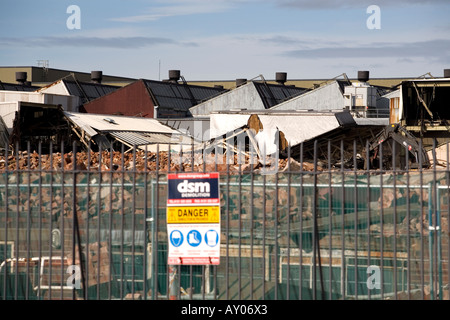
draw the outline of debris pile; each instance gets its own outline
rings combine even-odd
[[[42,154],[35,152],[20,151],[18,155],[0,156],[0,171],[29,170],[56,171],[69,171],[75,169],[81,171],[134,171],[189,172],[216,171],[224,173],[254,172],[259,173],[265,168],[274,171],[282,172],[291,171],[311,171],[315,169],[313,164],[309,162],[300,163],[293,159],[282,159],[274,158],[262,165],[257,159],[237,154],[231,156],[225,155],[204,154],[200,152],[182,154],[164,151],[158,152],[146,152],[141,149],[134,152],[124,153],[118,151],[86,152],[88,151],[77,152],[74,160],[73,152],[62,153]],[[322,171],[321,167],[317,166],[316,171]]]

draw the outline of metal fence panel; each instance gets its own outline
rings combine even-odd
[[[273,173],[262,175],[260,167],[243,163],[206,163],[201,152],[145,152],[134,149],[130,152],[101,150],[80,151],[74,146],[61,146],[60,152],[48,154],[6,148],[0,163],[0,297],[5,300],[56,299],[168,299],[172,293],[178,299],[248,300],[327,299],[449,299],[449,186],[450,174],[448,167],[427,169],[393,168],[362,168],[355,150],[352,159],[345,159],[341,143],[341,164],[335,164],[319,158],[316,145],[313,159],[295,158],[288,155]],[[166,223],[167,173],[184,171],[220,171],[221,221],[221,263],[217,266],[168,266]],[[328,155],[332,148],[328,142]]]

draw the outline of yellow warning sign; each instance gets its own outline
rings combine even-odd
[[[171,207],[167,207],[167,223],[220,223],[220,206],[191,206],[175,207],[169,206]]]

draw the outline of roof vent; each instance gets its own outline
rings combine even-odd
[[[450,69],[444,69],[444,78],[450,78]]]
[[[236,78],[235,84],[236,82],[236,87],[238,87],[247,83],[247,79],[243,78],[238,78],[237,80]]]
[[[104,118],[103,120],[107,122],[113,124],[117,124],[115,125],[119,124],[112,118]]]
[[[280,84],[283,84],[284,85],[287,80],[287,73],[285,72],[277,72],[276,75],[276,82]]]
[[[178,83],[179,78],[180,80],[181,73],[180,75],[180,70],[169,70],[169,81],[173,83]]]
[[[24,85],[27,79],[27,72],[16,72],[16,81],[21,84]]]
[[[102,71],[91,71],[91,82],[100,84],[102,81]]]
[[[358,71],[358,81],[363,82],[367,82],[369,79],[369,71]]]

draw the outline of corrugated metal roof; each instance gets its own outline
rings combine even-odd
[[[64,83],[70,95],[77,96],[81,98],[83,104],[98,98],[115,91],[121,87],[95,83],[91,83],[75,81],[71,80],[63,80]]]
[[[143,80],[146,86],[156,100],[158,107],[165,109],[173,109],[187,112],[189,108],[207,99],[219,94],[225,90],[219,88],[195,86],[176,83],[147,80]]]
[[[195,144],[192,138],[159,122],[157,119],[148,118],[104,115],[82,113],[64,112],[70,121],[87,134],[92,139],[103,136],[108,135],[121,142],[130,146],[146,146],[150,145],[161,144],[161,151],[167,149],[169,145],[190,145]]]
[[[33,86],[29,86],[18,84],[4,83],[0,81],[0,90],[15,91],[25,91],[30,92],[35,91],[40,88],[39,87]]]
[[[118,131],[116,132],[109,132],[109,134],[131,146],[139,146],[143,145],[160,143],[167,144],[175,142],[170,135],[165,134],[153,133],[149,134],[134,132],[128,132]]]
[[[151,118],[131,117],[111,115],[92,114],[69,112],[64,112],[69,119],[75,123],[81,123],[98,131],[111,132],[125,131],[158,133],[171,134],[179,133],[178,132],[165,125],[161,124],[158,120]]]
[[[265,83],[258,82],[254,82],[256,88],[262,99],[266,109],[267,109],[289,99],[302,94],[306,92],[307,89],[295,87]]]
[[[167,125],[172,128],[181,132],[189,134],[192,137],[200,141],[209,140],[210,117],[207,118],[177,118],[157,119],[162,123]]]

